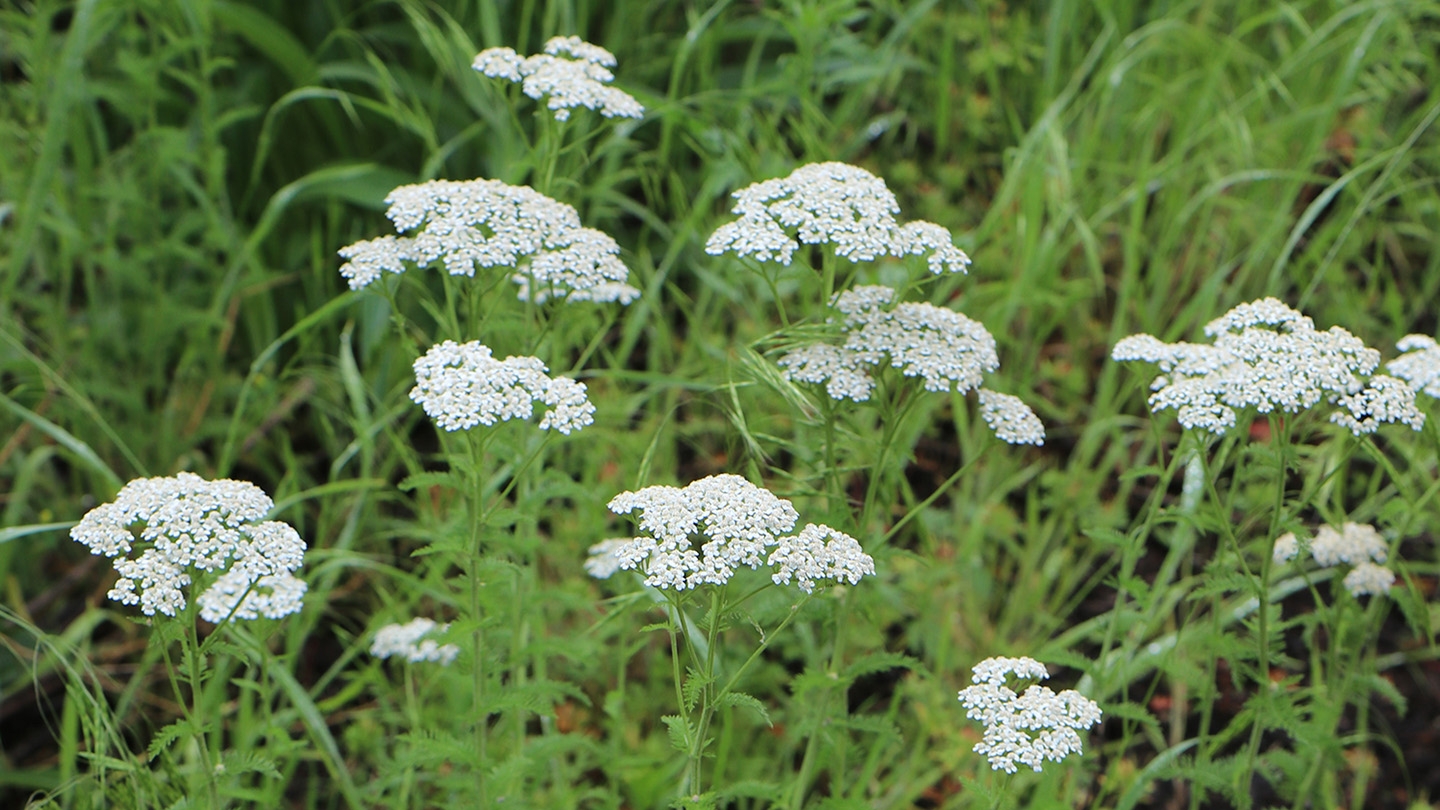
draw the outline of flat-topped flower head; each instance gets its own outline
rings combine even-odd
[[[736,475],[724,474],[703,478],[684,487],[653,486],[617,495],[608,506],[617,515],[639,511],[639,527],[645,535],[604,547],[602,554],[613,555],[619,569],[639,569],[646,575],[645,584],[652,587],[685,590],[704,584],[725,585],[738,567],[758,568],[762,562],[777,569],[771,578],[778,584],[794,580],[809,593],[816,579],[833,579],[856,583],[864,574],[874,574],[873,561],[850,536],[824,526],[809,525],[796,537],[789,536],[799,516],[790,501],[782,499]]]
[[[490,349],[477,341],[460,344],[447,340],[432,347],[414,363],[416,382],[409,395],[444,430],[455,431],[517,418],[529,419],[537,402],[548,409],[538,425],[543,430],[555,429],[567,435],[593,423],[594,406],[587,398],[585,385],[567,377],[549,378],[546,366],[536,357],[513,356],[501,361],[494,358]]]
[[[1433,398],[1440,398],[1440,345],[1434,338],[1424,335],[1412,334],[1404,337],[1397,344],[1397,348],[1406,354],[1387,363],[1386,367],[1394,376],[1404,380],[1417,392],[1424,393]]]
[[[486,76],[521,84],[525,95],[537,100],[548,97],[547,106],[553,113],[556,120],[567,120],[572,108],[583,107],[594,110],[606,118],[623,117],[640,119],[645,109],[634,97],[609,85],[615,78],[609,69],[618,63],[608,50],[573,36],[552,38],[544,45],[544,53],[522,58],[509,47],[485,49],[474,58],[472,68]]]
[[[454,661],[460,652],[456,644],[441,644],[428,636],[440,634],[448,628],[449,624],[438,624],[429,618],[416,618],[405,624],[389,624],[376,631],[370,652],[376,658],[384,659],[394,656],[402,657],[412,663],[433,662],[448,665]]]
[[[980,387],[984,375],[999,367],[995,340],[984,326],[960,313],[926,303],[901,303],[890,307],[896,291],[881,285],[859,286],[837,294],[831,303],[846,334],[843,344],[811,343],[788,353],[778,361],[788,380],[826,385],[827,393],[836,400],[868,401],[876,383],[869,371],[883,363],[900,370],[903,375],[922,379],[925,390],[966,392]],[[982,417],[1001,439],[1011,443],[1043,444],[1044,428],[1031,409],[1014,396],[981,390]]]
[[[1387,542],[1372,525],[1347,522],[1338,530],[1328,525],[1321,525],[1308,545],[1311,557],[1321,569],[1344,564],[1352,567],[1343,580],[1343,585],[1355,597],[1386,594],[1395,581],[1395,573],[1382,565],[1388,561],[1389,551]],[[1276,563],[1287,562],[1298,555],[1299,545],[1295,534],[1289,533],[1277,539],[1273,554]]]
[[[1344,577],[1343,584],[1353,597],[1357,598],[1368,595],[1380,596],[1388,594],[1396,579],[1396,575],[1389,569],[1371,562],[1366,561],[1358,564]]]
[[[1032,684],[1020,695],[1010,688],[1009,683],[1048,679],[1049,675],[1043,664],[1028,657],[987,659],[973,668],[972,685],[959,692],[959,699],[967,711],[967,717],[982,722],[986,727],[983,739],[973,749],[988,758],[992,769],[1015,773],[1018,765],[1027,765],[1039,772],[1045,760],[1060,761],[1071,753],[1083,753],[1083,745],[1078,732],[1100,722],[1102,714],[1097,704],[1074,690],[1066,690],[1057,694],[1047,687]]]
[[[587,559],[584,563],[584,568],[589,575],[597,579],[608,579],[621,569],[621,560],[616,554],[620,550],[635,541],[633,537],[607,539],[589,547]]]
[[[813,592],[815,580],[827,579],[856,585],[864,575],[875,575],[873,558],[866,554],[856,539],[844,533],[824,525],[808,524],[796,536],[779,538],[776,549],[767,557],[766,564],[773,568],[772,581],[776,584],[789,584],[793,576],[798,587],[807,593]]]
[[[298,611],[307,585],[292,574],[302,563],[306,544],[289,524],[264,519],[275,506],[269,497],[252,483],[227,479],[208,481],[192,473],[182,472],[175,476],[135,479],[122,488],[113,501],[90,510],[71,530],[71,538],[89,547],[94,554],[115,558],[114,566],[120,578],[106,596],[127,605],[139,604],[143,613],[173,616],[187,604],[181,588],[192,584],[191,570],[222,573],[198,599],[202,618],[216,623],[230,617],[248,620],[260,615],[276,618]],[[149,546],[134,558],[128,556],[138,543]]]
[[[1285,564],[1299,555],[1299,544],[1296,535],[1291,531],[1275,539],[1272,549],[1272,560],[1277,564]]]
[[[1317,332],[1311,319],[1271,297],[1238,306],[1205,327],[1206,334],[1214,338],[1213,344],[1165,343],[1145,333],[1124,338],[1113,348],[1112,358],[1122,361],[1142,361],[1159,365],[1162,374],[1152,383],[1151,409],[1176,408],[1181,425],[1220,434],[1236,424],[1236,411],[1251,408],[1262,414],[1277,410],[1294,413],[1311,408],[1323,400],[1340,407],[1330,418],[1358,435],[1374,431],[1381,422],[1400,422],[1418,430],[1424,419],[1402,387],[1386,376],[1369,377],[1379,364],[1379,353],[1339,326]]]
[[[759,182],[733,193],[737,201],[733,210],[740,218],[717,229],[707,241],[706,252],[714,256],[728,252],[789,265],[799,244],[834,244],[835,253],[854,262],[871,261],[887,256],[926,255],[930,272],[966,272],[971,259],[953,244],[949,231],[936,224],[920,221],[901,226],[896,218],[900,210],[897,200],[882,179],[858,167],[834,161],[803,165],[788,176]]]
[[[435,180],[397,187],[387,196],[388,214],[398,231],[412,236],[384,236],[347,245],[338,254],[348,260],[339,270],[353,290],[368,286],[386,273],[399,274],[412,265],[422,267],[439,262],[450,275],[472,277],[478,269],[508,267],[522,299],[543,300],[552,296],[568,300],[629,303],[639,292],[627,284],[628,270],[619,258],[619,244],[601,231],[583,227],[575,208],[528,188],[491,180],[478,179],[465,181]]]
[[[1023,444],[1044,445],[1044,427],[1032,409],[1017,397],[980,388],[979,395],[982,417],[1000,439],[1011,444]]]
[[[1310,552],[1316,563],[1322,567],[1330,567],[1341,563],[1355,565],[1363,561],[1386,562],[1388,558],[1388,545],[1372,525],[1346,522],[1339,531],[1328,525],[1320,526],[1310,544]]]

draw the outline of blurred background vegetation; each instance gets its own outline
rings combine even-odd
[[[425,506],[393,492],[428,440],[407,399],[411,358],[390,338],[381,301],[346,291],[335,250],[388,229],[381,200],[394,185],[432,178],[528,181],[533,104],[513,113],[505,89],[470,70],[477,50],[502,44],[530,54],[550,35],[576,33],[618,55],[617,84],[647,105],[645,120],[608,126],[569,159],[554,195],[578,207],[585,224],[615,235],[646,295],[612,324],[605,357],[616,373],[591,384],[610,430],[570,462],[584,490],[547,528],[561,541],[548,575],[580,598],[598,593],[578,569],[609,496],[634,484],[639,458],[651,453],[655,482],[728,471],[783,475],[794,450],[781,440],[791,419],[736,386],[751,380],[742,348],[774,327],[757,319],[754,291],[701,249],[737,188],[817,159],[856,162],[888,180],[905,214],[946,225],[976,261],[968,278],[943,281],[936,300],[953,300],[998,336],[1007,388],[1035,404],[1050,433],[1041,451],[990,454],[898,542],[940,565],[895,559],[910,577],[892,603],[877,608],[874,645],[906,650],[925,660],[931,678],[867,682],[851,690],[852,706],[901,690],[921,707],[904,724],[921,762],[893,780],[897,805],[937,806],[958,790],[947,774],[970,747],[953,695],[973,662],[997,649],[1036,649],[1108,609],[1114,553],[1096,531],[1127,528],[1147,484],[1120,474],[1177,442],[1171,419],[1150,427],[1140,376],[1106,361],[1115,339],[1137,331],[1186,340],[1233,303],[1276,294],[1326,327],[1337,322],[1384,351],[1406,332],[1436,333],[1440,280],[1439,4],[1427,2],[1002,2],[995,0],[533,2],[37,0],[0,8],[0,603],[88,659],[141,751],[147,712],[145,634],[105,603],[109,568],[67,538],[64,528],[131,478],[186,470],[251,479],[273,494],[314,550],[307,618],[284,629],[285,660],[350,749],[357,783],[368,770],[365,711],[329,669],[392,597],[356,560],[405,560],[405,525]],[[0,682],[0,805],[81,773],[60,665],[31,655],[37,638],[7,629]],[[1398,807],[1440,792],[1433,728],[1440,674],[1426,653],[1392,670],[1410,712],[1381,714],[1399,745],[1372,748],[1379,785],[1357,776],[1361,799]],[[962,463],[946,401],[935,424],[915,437],[905,477],[921,498]],[[1110,747],[1093,765],[1122,784],[1155,754]],[[1434,516],[1425,515],[1408,550],[1435,586]],[[1348,507],[1383,515],[1387,486],[1360,483]],[[301,778],[295,779],[296,804],[328,806]],[[596,706],[572,721],[607,735]]]

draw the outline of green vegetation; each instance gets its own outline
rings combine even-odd
[[[1005,3],[994,0],[289,3],[278,0],[33,0],[0,9],[0,765],[0,806],[75,807],[523,807],[1424,807],[1440,789],[1440,762],[1421,733],[1436,715],[1440,411],[1422,394],[1423,431],[1390,424],[1361,439],[1315,412],[1256,415],[1214,439],[1146,406],[1153,369],[1109,359],[1128,334],[1202,343],[1204,325],[1238,304],[1270,295],[1394,358],[1400,337],[1440,331],[1440,4],[1428,2]],[[66,532],[131,479],[185,472],[255,482],[306,542],[304,610],[281,619],[221,625],[154,617],[105,598],[116,576]],[[583,224],[615,237],[640,298],[628,305],[521,304],[499,274],[472,288],[431,268],[352,292],[340,275],[340,247],[393,232],[383,200],[401,184],[477,178],[524,184],[575,207]],[[629,571],[598,581],[584,572],[588,547],[636,525],[606,508],[619,492],[735,473],[793,503],[801,518],[851,534],[874,559],[875,576],[806,593],[743,570],[729,589],[657,592]],[[957,310],[989,327],[1001,362],[985,384],[1023,398],[1047,426],[1044,446],[1006,445],[990,435],[973,395],[931,392],[892,372],[863,406],[785,379],[775,361],[827,332],[828,296],[854,280],[909,285],[903,297]],[[741,188],[820,160],[855,164],[886,180],[908,220],[938,222],[973,259],[969,274],[930,275],[918,256],[855,265],[803,248],[792,268],[704,252]],[[595,424],[563,437],[518,420],[446,434],[410,399],[413,360],[441,339],[482,340],[498,357],[532,354],[587,385]],[[955,699],[980,660],[1025,655],[1050,664],[1050,687],[1082,691],[1105,711],[1079,756],[1006,775],[973,750],[984,730]],[[471,70],[477,51],[502,45],[530,55],[556,34],[575,34],[616,54],[615,83],[647,108],[639,121],[577,110],[563,126],[517,88]],[[1399,579],[1386,596],[1351,597],[1336,569],[1269,561],[1277,534],[1373,523]],[[372,657],[375,630],[417,616],[433,617],[461,652],[450,666]]]

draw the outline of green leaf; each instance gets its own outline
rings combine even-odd
[[[211,7],[217,23],[233,31],[252,46],[274,62],[284,71],[291,82],[297,86],[312,84],[319,80],[319,72],[306,47],[287,29],[253,6],[219,0]]]
[[[689,752],[694,734],[694,731],[687,718],[675,715],[666,715],[661,718],[662,722],[667,726],[669,738],[674,749],[683,752]]]
[[[194,735],[196,731],[188,719],[181,718],[161,728],[152,739],[147,749],[148,758],[155,758],[180,737]]]
[[[222,754],[221,761],[227,773],[231,775],[254,773],[260,773],[269,778],[278,780],[282,778],[275,762],[271,758],[263,756],[251,749],[250,751],[230,751]]]
[[[439,486],[460,492],[465,484],[452,472],[447,471],[443,472],[435,472],[423,472],[409,475],[400,481],[397,487],[400,491],[409,492],[419,489]]]
[[[733,691],[722,696],[719,701],[720,705],[730,707],[744,707],[753,710],[770,728],[774,725],[765,706],[756,698],[743,692]]]

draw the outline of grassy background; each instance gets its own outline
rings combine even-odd
[[[468,68],[475,51],[499,44],[529,53],[553,33],[576,33],[617,53],[619,84],[647,105],[645,120],[612,128],[565,162],[556,195],[618,240],[645,296],[612,324],[592,386],[602,428],[565,463],[579,484],[546,527],[546,579],[559,597],[551,633],[575,640],[568,671],[587,692],[561,703],[556,722],[583,730],[596,749],[575,759],[576,781],[601,793],[623,783],[632,807],[664,795],[664,650],[634,635],[635,622],[599,622],[595,602],[610,591],[583,580],[583,548],[606,535],[603,504],[619,489],[728,471],[799,483],[808,472],[806,412],[776,398],[748,347],[775,329],[758,288],[701,249],[736,188],[816,159],[855,162],[886,178],[906,213],[948,226],[976,261],[969,278],[944,280],[933,294],[986,324],[999,340],[1005,389],[1034,403],[1050,434],[1040,451],[983,451],[965,407],[940,396],[917,417],[904,444],[902,498],[922,499],[963,463],[975,465],[879,558],[891,572],[854,644],[914,655],[926,673],[874,672],[849,689],[851,709],[899,724],[867,739],[873,807],[968,801],[955,779],[978,768],[954,695],[975,660],[999,652],[1093,655],[1121,556],[1105,532],[1127,532],[1156,482],[1126,471],[1168,459],[1180,436],[1171,418],[1148,418],[1142,376],[1106,360],[1115,340],[1138,330],[1180,340],[1235,303],[1271,294],[1386,351],[1404,333],[1437,330],[1440,9],[1424,2],[1045,3],[1043,9],[999,2],[531,3],[40,2],[0,10],[0,588],[6,608],[69,652],[35,658],[33,633],[5,627],[10,656],[0,656],[0,779],[15,798],[83,773],[72,672],[94,667],[93,696],[125,728],[114,745],[140,749],[165,713],[160,663],[137,626],[103,600],[109,571],[62,530],[130,478],[186,470],[251,479],[273,494],[311,546],[307,612],[278,633],[295,705],[318,711],[362,792],[405,770],[374,734],[405,724],[405,702],[361,651],[366,630],[428,602],[425,575],[409,576],[411,543],[446,510],[394,485],[427,462],[434,440],[407,399],[411,356],[391,339],[379,299],[345,292],[336,248],[387,231],[381,200],[393,185],[434,177],[529,181],[532,109]],[[1157,804],[1168,795],[1140,772],[1184,719],[1156,714],[1167,726],[1151,735],[1108,723],[1087,767],[1103,777],[1096,802],[1110,807],[1135,783]],[[1319,515],[1387,516],[1434,480],[1434,433],[1427,428],[1394,476],[1354,474]],[[1392,709],[1396,745],[1369,749],[1391,781],[1349,797],[1402,804],[1440,791],[1439,768],[1404,767],[1410,727]],[[283,794],[297,806],[336,806],[324,755],[294,757]],[[804,743],[795,726],[768,751],[730,742],[728,771],[760,780]],[[1177,577],[1153,595],[1160,619],[1133,627],[1127,650],[1172,632],[1194,582]],[[1433,649],[1407,640],[1391,675],[1433,711]],[[1409,518],[1413,570],[1434,588],[1434,507]],[[824,646],[823,615],[763,675],[782,690],[787,666]],[[463,708],[463,679],[435,679],[424,714]],[[240,702],[235,737],[267,734]],[[293,739],[316,741],[316,725],[293,708]],[[1136,675],[1145,699],[1170,692],[1169,680]],[[1152,578],[1165,547],[1142,552],[1138,570]],[[853,425],[857,459],[877,451]],[[728,733],[743,741],[755,724],[738,719]]]

